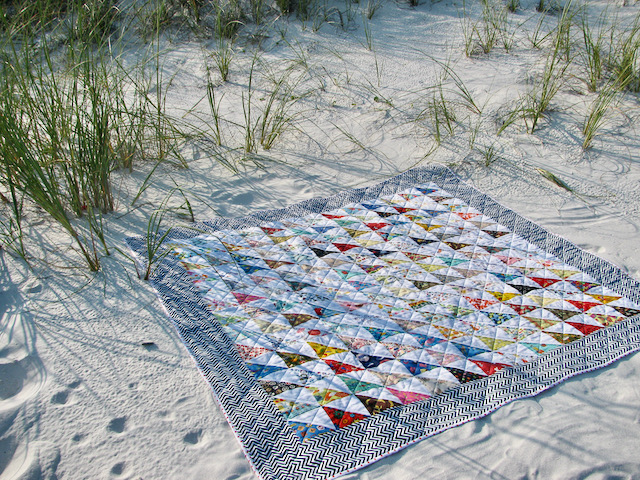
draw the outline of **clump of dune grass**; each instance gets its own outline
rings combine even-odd
[[[244,121],[242,126],[244,140],[243,151],[248,154],[256,153],[259,144],[266,150],[271,149],[278,138],[292,125],[297,114],[294,110],[294,106],[307,94],[297,94],[296,89],[302,80],[304,73],[296,75],[296,62],[279,72],[262,63],[256,54],[250,68],[246,95],[244,90],[241,95]],[[255,97],[257,92],[255,84],[258,65],[262,74],[262,80],[266,81],[267,87],[260,93],[263,93],[262,100],[256,101]]]
[[[296,115],[293,108],[302,97],[302,96],[296,93],[296,89],[302,77],[293,78],[293,70],[287,69],[283,74],[279,75],[272,74],[270,79],[272,86],[270,91],[264,103],[260,120],[260,143],[265,150],[271,149],[276,141],[292,124]]]
[[[61,73],[54,69],[51,58],[46,50],[44,64],[33,62],[25,49],[20,56],[16,55],[2,66],[3,82],[0,88],[0,127],[3,133],[1,144],[4,173],[0,181],[12,190],[16,190],[41,207],[71,235],[91,270],[99,269],[98,253],[95,247],[94,236],[104,245],[100,221],[89,221],[90,238],[82,238],[69,215],[93,217],[113,210],[113,197],[110,176],[116,163],[112,132],[114,125],[122,121],[114,107],[120,102],[118,87],[108,77],[107,71],[91,57],[84,57],[74,65],[72,70]]]
[[[540,120],[549,109],[553,99],[560,89],[564,82],[564,75],[569,65],[561,59],[558,54],[558,50],[554,49],[547,57],[541,79],[535,82],[533,88],[525,95],[523,104],[520,109],[521,112],[529,133],[533,133],[536,129]]]
[[[510,21],[507,14],[508,10],[501,2],[497,2],[493,0],[482,0],[482,15],[479,21],[473,21],[466,15],[466,8],[463,12],[462,25],[465,54],[469,57],[479,53],[488,54],[497,46],[501,45],[507,53],[512,49],[515,35],[515,30],[511,25]]]
[[[142,6],[133,7],[138,19],[139,29],[144,38],[152,39],[158,28],[163,32],[171,28],[180,31],[186,28],[198,37],[208,37],[214,35],[219,38],[234,38],[242,26],[251,21],[259,25],[264,23],[268,9],[266,0],[218,0],[211,2],[204,0],[143,0]]]
[[[432,146],[427,155],[432,154],[445,140],[469,134],[469,144],[473,147],[481,121],[482,110],[478,105],[471,92],[460,77],[449,64],[432,59],[441,69],[437,74],[436,82],[420,92],[417,103],[423,105],[422,109],[416,115],[411,117],[411,121],[423,126],[428,130],[432,141]],[[478,121],[472,121],[478,116]],[[476,124],[475,128],[471,125]]]
[[[590,106],[589,111],[583,125],[582,131],[584,138],[582,146],[584,151],[592,147],[594,138],[603,126],[608,118],[611,108],[615,106],[620,97],[619,87],[615,82],[611,82],[602,89]]]
[[[257,60],[257,56],[254,56],[250,69],[247,88],[247,95],[243,91],[241,95],[244,123],[243,125],[244,141],[243,149],[246,154],[250,154],[255,152],[257,148],[256,132],[258,127],[258,121],[252,115],[253,102],[252,100],[254,93],[253,85],[255,68]]]
[[[595,92],[605,72],[607,57],[607,30],[602,16],[596,24],[595,30],[590,26],[586,9],[582,16],[581,25],[581,30],[584,47],[582,54],[586,71],[586,80],[587,87],[591,92]]]
[[[220,37],[217,51],[213,54],[216,65],[221,77],[222,81],[225,82],[229,79],[230,67],[234,53],[233,48],[233,41],[222,37]]]
[[[611,53],[608,60],[610,70],[615,78],[617,83],[621,89],[627,89],[633,92],[640,92],[640,69],[638,65],[640,46],[640,14],[638,14],[631,25],[626,28],[618,29],[612,34],[611,45]]]
[[[121,11],[113,0],[4,0],[0,14],[0,32],[9,37],[21,38],[33,38],[56,29],[66,37],[68,43],[79,42],[97,44],[103,43],[113,34],[120,19]]]
[[[220,112],[220,104],[223,95],[216,99],[216,85],[212,82],[210,73],[207,67],[207,100],[211,115],[213,121],[208,124],[212,133],[215,144],[219,146],[222,145],[222,137],[221,128],[222,118]]]
[[[449,100],[445,96],[441,82],[436,88],[426,110],[431,119],[434,130],[434,140],[440,145],[444,134],[453,135],[457,121],[454,108]]]
[[[163,249],[163,243],[172,231],[172,227],[164,228],[164,218],[169,210],[168,203],[175,191],[173,189],[163,200],[157,209],[156,208],[150,216],[147,225],[147,229],[145,238],[146,254],[144,269],[143,273],[138,275],[144,280],[148,280],[162,260],[169,252],[168,248]]]
[[[37,204],[65,229],[75,242],[77,247],[83,256],[90,270],[95,271],[99,270],[99,262],[97,250],[91,248],[91,243],[86,238],[82,238],[71,219],[64,201],[65,197],[60,183],[59,174],[56,170],[55,165],[43,164],[35,154],[20,118],[19,107],[14,101],[11,94],[5,90],[6,86],[3,86],[2,98],[0,102],[0,128],[3,133],[0,149],[4,169],[3,183],[8,184],[13,191],[18,190]],[[19,221],[20,216],[16,216],[14,220]]]
[[[240,29],[244,25],[245,15],[239,1],[235,0],[230,0],[226,2],[220,1],[214,3],[215,13],[215,33],[218,38],[225,39],[231,39],[235,37]]]
[[[540,120],[549,109],[553,99],[564,83],[566,73],[571,61],[567,56],[570,52],[570,26],[574,14],[572,9],[571,2],[567,2],[559,19],[558,24],[551,48],[545,60],[545,66],[541,77],[525,95],[520,111],[527,127],[528,133],[533,133],[536,129]]]
[[[115,207],[112,173],[117,169],[133,169],[135,159],[148,159],[151,155],[164,160],[176,149],[170,146],[176,139],[168,135],[176,133],[164,111],[160,84],[139,80],[135,71],[146,71],[146,65],[125,68],[115,53],[118,47],[103,37],[109,30],[96,30],[101,22],[91,24],[85,17],[85,25],[97,27],[86,33],[68,29],[69,23],[62,23],[57,31],[51,26],[51,36],[62,34],[67,41],[63,48],[49,45],[42,30],[34,36],[33,32],[43,28],[39,23],[20,30],[18,35],[2,37],[2,57],[0,61],[0,190],[9,192],[9,215],[1,214],[0,222],[12,240],[13,251],[23,258],[27,256],[23,240],[23,224],[22,207],[25,202],[39,206],[70,236],[89,269],[94,272],[100,268],[100,256],[110,254],[105,235],[105,218]],[[153,87],[158,92],[155,97],[150,94]]]
[[[489,145],[485,145],[474,147],[474,150],[478,152],[483,160],[484,166],[488,167],[495,162],[500,159],[498,148],[495,142],[494,142]]]

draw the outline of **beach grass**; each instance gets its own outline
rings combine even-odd
[[[615,81],[603,87],[589,107],[589,111],[583,125],[582,131],[584,138],[582,146],[586,150],[592,147],[594,138],[601,129],[609,117],[611,110],[619,100],[620,96],[619,87]]]
[[[115,32],[118,13],[111,4],[103,1],[91,6],[90,12],[73,2],[60,2],[54,7],[50,1],[37,4],[26,13],[19,10],[23,3],[10,5],[12,14],[4,18],[2,42],[0,112],[3,135],[1,143],[3,167],[0,182],[11,192],[12,218],[3,222],[18,238],[13,242],[21,256],[26,257],[22,234],[21,204],[26,200],[40,207],[68,233],[91,271],[100,269],[100,257],[110,253],[104,234],[106,216],[114,210],[112,173],[117,169],[133,169],[135,159],[148,158],[154,148],[159,158],[166,158],[173,149],[170,145],[175,139],[175,131],[164,112],[161,88],[155,88],[156,96],[149,94],[154,83],[133,78],[144,78],[146,62],[142,63],[137,73],[121,63],[118,52],[120,47],[109,36]],[[64,47],[48,41],[58,35],[65,39]],[[55,23],[54,13],[71,21]],[[157,67],[155,82],[161,84]]]
[[[149,0],[124,6],[111,0],[3,0],[4,10],[0,18],[0,120],[3,133],[0,175],[0,202],[5,206],[0,221],[0,237],[9,250],[26,260],[29,255],[24,235],[25,205],[38,205],[67,233],[90,270],[99,270],[101,257],[111,252],[105,232],[117,203],[113,174],[145,170],[131,204],[138,203],[165,165],[175,168],[190,168],[185,148],[201,141],[213,158],[233,172],[238,172],[236,162],[271,151],[287,132],[297,129],[304,100],[319,89],[304,84],[313,81],[325,89],[321,73],[314,72],[307,52],[298,42],[290,42],[286,33],[291,22],[300,22],[303,32],[309,24],[314,32],[334,30],[352,36],[373,54],[376,79],[370,78],[362,88],[396,115],[411,111],[415,123],[424,122],[436,147],[465,133],[470,151],[479,153],[488,167],[499,159],[497,142],[477,147],[478,129],[486,127],[484,106],[480,109],[475,93],[449,63],[425,55],[425,60],[441,70],[435,82],[417,92],[404,94],[406,106],[382,88],[388,62],[376,52],[377,23],[387,6],[378,0],[295,1],[237,0]],[[589,150],[624,92],[640,92],[640,14],[626,24],[606,12],[594,22],[587,8],[569,1],[561,5],[542,1],[521,25],[516,19],[523,9],[519,2],[480,1],[463,5],[460,38],[466,56],[489,58],[497,50],[503,55],[525,47],[515,41],[528,37],[544,67],[499,127],[498,135],[520,120],[529,134],[535,134],[569,80],[579,77],[595,96],[582,124],[583,150]],[[168,100],[175,75],[165,68],[166,49],[177,37],[200,41],[205,51],[202,104],[207,111],[196,111],[197,102],[184,108],[185,114],[168,113]],[[257,38],[288,47],[293,56],[285,65],[270,61],[261,40],[253,47],[248,40]],[[349,142],[363,150],[372,150],[347,127],[336,127]],[[345,67],[345,82],[334,81],[336,89],[354,96],[351,72]],[[156,211],[150,232],[158,239],[162,213]],[[135,65],[125,58],[125,52],[139,51]],[[226,117],[235,105],[242,118]],[[226,94],[230,90],[239,91],[238,99]],[[517,28],[526,26],[526,33],[516,35]],[[337,119],[331,125],[346,125]]]

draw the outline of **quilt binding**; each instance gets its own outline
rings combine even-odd
[[[524,365],[506,368],[482,379],[466,383],[426,400],[392,408],[335,432],[327,432],[301,442],[246,366],[220,325],[215,322],[186,272],[175,259],[164,257],[151,276],[151,284],[201,373],[208,382],[221,409],[238,440],[252,468],[259,478],[266,480],[316,480],[329,479],[357,470],[426,438],[458,425],[485,416],[513,400],[534,396],[573,376],[601,368],[640,349],[640,315],[630,318],[551,351]],[[392,194],[414,185],[432,182],[540,248],[590,275],[604,285],[636,302],[640,302],[640,283],[609,262],[544,229],[464,182],[444,165],[432,165],[412,169],[375,185],[350,190],[328,197],[311,199],[281,209],[265,210],[244,217],[215,219],[172,230],[164,241],[186,239],[224,229],[238,229],[278,220],[322,212]],[[146,244],[144,237],[129,237],[126,241],[141,272],[145,269]]]

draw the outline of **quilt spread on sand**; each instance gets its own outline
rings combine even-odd
[[[445,167],[416,169],[376,186],[245,218],[200,224],[197,231],[179,231],[168,241],[169,254],[153,276],[154,285],[190,351],[212,388],[257,475],[266,479],[328,478],[351,471],[433,434],[491,412],[508,401],[537,393],[572,375],[603,366],[640,347],[637,317],[640,312],[637,283],[614,267],[538,227],[461,182]],[[142,253],[141,239],[128,240],[134,252]]]

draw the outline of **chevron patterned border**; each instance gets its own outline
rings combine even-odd
[[[203,376],[207,379],[219,404],[257,475],[266,480],[328,479],[358,469],[416,442],[450,428],[481,417],[514,400],[535,395],[575,375],[606,366],[626,355],[640,350],[640,316],[630,318],[556,349],[523,366],[507,368],[487,377],[466,383],[423,401],[388,409],[344,428],[317,435],[302,442],[288,425],[270,397],[258,383],[219,324],[211,319],[210,313],[184,269],[172,258],[166,257],[154,272],[151,283]],[[539,247],[597,279],[601,283],[635,302],[640,302],[640,283],[606,261],[547,231],[463,182],[445,166],[430,166],[413,169],[372,187],[355,189],[330,197],[309,200],[286,208],[261,212],[241,218],[216,220],[195,224],[190,229],[173,229],[169,239],[187,239],[207,232],[255,226],[263,222],[321,212],[390,194],[419,183],[433,182]],[[141,236],[126,240],[140,267],[144,268],[145,241]]]

